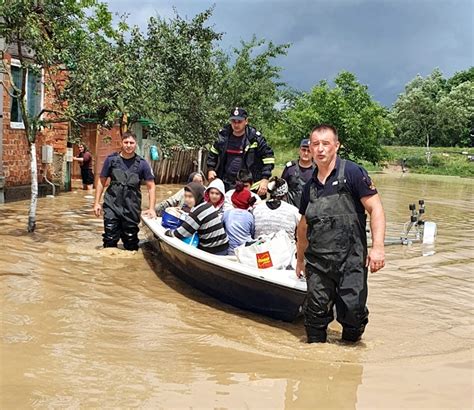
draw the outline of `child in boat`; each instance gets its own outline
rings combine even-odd
[[[162,214],[167,208],[172,207],[182,208],[185,204],[185,188],[182,188],[175,194],[159,203],[155,208],[155,213],[156,211],[157,216],[161,216]],[[188,180],[188,184],[192,182],[197,182],[204,186],[204,178],[202,172],[194,172],[190,174]]]
[[[222,180],[217,178],[210,183],[205,192],[204,199],[207,202],[212,204],[217,211],[221,219],[223,214],[224,209],[223,207],[225,199],[225,188],[224,184]]]
[[[255,222],[252,213],[249,211],[252,207],[256,200],[242,182],[237,182],[236,187],[231,197],[233,208],[224,211],[223,220],[225,230],[229,239],[229,244],[228,255],[234,255],[235,248],[252,240],[255,229]]]
[[[279,231],[284,230],[292,241],[296,241],[296,229],[300,219],[299,209],[285,201],[288,191],[288,187],[287,183],[284,179],[277,177],[272,177],[269,184],[270,199],[259,204],[254,208],[253,213],[255,220],[255,239],[262,235],[268,235]]]
[[[185,218],[181,226],[174,230],[168,230],[164,233],[168,236],[173,236],[181,239],[191,237],[194,233],[198,232],[199,242],[198,248],[207,252],[217,255],[227,255],[228,245],[228,238],[223,226],[218,210],[215,206],[222,205],[224,193],[223,194],[224,184],[220,179],[214,179],[206,190],[203,197],[208,199],[194,207]]]
[[[243,169],[238,172],[236,179],[236,183],[241,182],[243,183],[244,187],[250,190],[253,184],[253,177],[251,172],[247,170]],[[225,193],[224,211],[229,210],[234,208],[231,198],[236,189],[231,189]],[[251,191],[251,196],[255,199],[254,204],[261,202],[261,198],[255,193]]]

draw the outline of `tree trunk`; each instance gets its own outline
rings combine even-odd
[[[30,146],[30,151],[31,159],[30,157],[31,175],[31,196],[29,212],[28,221],[28,232],[34,232],[36,225],[36,214],[38,191],[37,164],[36,149],[36,143],[31,141]]]

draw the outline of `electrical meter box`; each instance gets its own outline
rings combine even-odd
[[[43,145],[42,148],[42,163],[47,164],[52,164],[53,162],[53,146],[49,145]]]
[[[66,162],[73,162],[73,148],[67,148],[66,155]]]

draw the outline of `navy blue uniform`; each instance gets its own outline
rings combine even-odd
[[[216,171],[217,177],[224,181],[226,191],[234,187],[237,173],[241,169],[245,169],[251,172],[255,182],[270,178],[275,164],[275,160],[273,151],[261,133],[254,128],[247,125],[245,132],[240,141],[234,135],[230,124],[219,131],[218,138],[211,148],[208,155],[207,162],[207,169]]]
[[[350,341],[357,341],[363,333],[368,322],[368,311],[366,306],[367,294],[367,269],[365,265],[367,254],[366,221],[365,209],[360,200],[364,197],[375,195],[377,192],[365,170],[353,162],[342,160],[337,157],[336,166],[323,185],[317,178],[317,169],[312,179],[305,185],[299,212],[306,217],[308,246],[305,252],[305,264],[308,293],[304,308],[305,326],[309,342],[326,342],[327,327],[333,319],[333,307],[335,303],[337,313],[337,319],[343,327],[342,339]]]
[[[351,161],[346,161],[344,176],[346,179],[347,187],[355,201],[355,204],[357,212],[363,215],[365,214],[365,209],[360,201],[360,198],[377,194],[377,192],[366,170],[362,167]],[[310,188],[313,184],[317,189],[317,193],[318,197],[332,195],[337,191],[337,186],[334,181],[337,181],[337,170],[340,165],[341,159],[337,157],[335,168],[327,178],[324,186],[317,178],[317,168],[316,168],[310,181],[304,186],[299,209],[301,215],[305,215],[306,209],[308,205],[310,197]]]
[[[299,161],[289,161],[286,165],[282,173],[282,178],[285,179],[288,185],[288,203],[289,203],[295,206],[299,209],[301,201],[301,197],[303,189],[305,184],[310,180],[316,166],[313,164],[309,167],[302,167],[299,165]]]
[[[137,155],[129,159],[122,158],[118,153],[114,153],[106,158],[100,176],[103,178],[111,178],[110,184],[105,193],[103,206],[104,216],[104,230],[103,239],[104,247],[116,247],[119,240],[121,239],[126,250],[137,250],[139,241],[138,236],[141,207],[141,201],[140,182],[143,180],[147,181],[154,180],[154,175],[148,163],[141,157]]]

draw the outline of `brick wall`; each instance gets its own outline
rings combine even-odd
[[[10,95],[4,91],[3,110],[3,166],[6,188],[30,184],[30,160],[29,149],[24,130],[12,129],[10,125],[11,101]],[[52,145],[56,153],[65,154],[67,145],[68,127],[68,123],[58,123],[47,129],[43,130],[37,138],[36,146],[38,165],[38,179],[40,183],[43,179],[42,173],[43,167],[41,160],[41,147],[44,145]],[[51,93],[47,91],[47,87],[45,87],[44,100],[44,108],[53,108],[54,102]],[[9,76],[5,75],[5,81],[8,87],[10,85]],[[7,60],[10,61],[10,56],[6,55]]]

